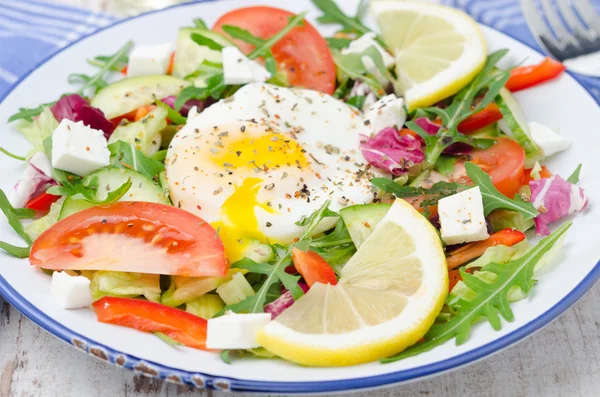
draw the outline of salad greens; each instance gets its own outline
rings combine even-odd
[[[24,240],[28,247],[20,247],[1,241],[0,242],[0,248],[4,250],[11,255],[20,258],[27,258],[29,255],[29,251],[32,243],[31,239],[24,229],[20,219],[27,219],[35,217],[35,211],[27,209],[15,209],[10,203],[4,191],[0,190],[0,210],[3,212],[7,219],[9,224],[16,233]]]
[[[577,184],[579,181],[580,174],[582,166],[582,164],[579,164],[573,173],[568,177],[567,181],[573,184]]]
[[[76,93],[82,95],[90,88],[92,88],[94,93],[96,89],[105,84],[104,78],[107,73],[116,71],[113,68],[123,60],[123,56],[128,52],[133,45],[133,41],[128,41],[125,45],[120,48],[116,53],[106,60],[104,64],[96,74],[92,76],[88,76],[83,74],[77,75],[81,79],[83,83]],[[10,117],[9,117],[8,122],[10,122],[22,119],[32,122],[34,117],[40,115],[46,106],[47,108],[56,102],[50,102],[34,108],[20,108],[18,112]]]
[[[489,215],[493,210],[500,209],[515,211],[520,213],[524,216],[524,220],[534,219],[539,213],[531,203],[524,201],[522,197],[518,195],[513,200],[499,192],[497,188],[492,185],[491,178],[484,171],[473,163],[467,162],[465,166],[467,174],[476,185],[480,187],[481,193],[483,198],[484,210],[485,215]]]
[[[157,180],[159,175],[164,169],[164,164],[161,162],[146,156],[132,144],[121,141],[118,141],[107,146],[111,154],[110,160],[113,167],[131,169],[138,172],[143,175],[152,180]]]
[[[500,330],[502,325],[500,315],[507,321],[514,321],[514,316],[508,300],[508,293],[516,285],[527,295],[535,283],[533,279],[533,271],[536,265],[544,256],[563,236],[570,227],[572,223],[565,223],[551,235],[541,240],[538,244],[525,254],[505,264],[491,263],[484,267],[485,271],[493,273],[497,276],[491,283],[485,282],[461,269],[461,276],[466,286],[475,292],[476,296],[470,301],[461,300],[455,307],[456,313],[447,322],[434,324],[425,336],[424,341],[416,344],[396,356],[380,360],[385,363],[393,362],[428,351],[455,337],[457,345],[464,344],[469,334],[473,323],[481,317],[485,317],[495,330]]]
[[[345,14],[333,0],[312,0],[312,3],[324,13],[316,20],[323,24],[333,24],[342,25],[342,33],[355,33],[360,36],[361,35],[372,31],[361,22],[369,3],[365,1],[360,2],[355,16],[351,17]],[[384,44],[382,40],[378,37],[379,44]]]
[[[14,154],[2,147],[0,147],[0,153],[1,153],[16,160],[22,161],[26,161],[27,159],[24,157]]]
[[[458,131],[458,125],[465,119],[484,108],[494,101],[510,76],[511,69],[500,71],[496,68],[497,63],[505,56],[508,50],[500,50],[489,55],[487,61],[482,70],[475,79],[458,93],[447,108],[433,107],[422,109],[423,112],[434,114],[442,119],[442,126],[435,135],[430,135],[413,120],[405,124],[412,130],[418,133],[426,144],[426,161],[430,164],[436,164],[445,149],[455,143],[463,143],[480,148],[488,148],[495,142],[491,139],[479,138],[473,138]],[[475,102],[476,97],[483,91],[485,93],[480,101]]]
[[[311,236],[314,230],[323,218],[331,216],[332,212],[328,209],[330,202],[326,201],[317,212],[297,223],[300,226],[306,226],[305,230],[297,242],[286,247],[277,247],[278,260],[273,264],[263,263],[259,264],[247,258],[237,262],[232,265],[233,268],[245,269],[251,272],[261,274],[267,276],[261,287],[255,294],[236,304],[229,305],[224,309],[236,312],[259,313],[264,311],[264,307],[267,297],[267,292],[277,281],[281,281],[286,288],[291,291],[295,299],[297,299],[304,294],[298,283],[299,277],[291,275],[285,272],[285,268],[291,263],[291,255],[294,247],[304,251],[308,250],[312,239]]]

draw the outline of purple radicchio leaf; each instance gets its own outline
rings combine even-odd
[[[76,122],[82,121],[86,126],[103,132],[106,139],[108,139],[115,129],[116,125],[105,117],[104,113],[100,109],[92,107],[84,98],[77,94],[70,94],[62,97],[50,108],[56,120],[60,123],[63,119],[67,119]]]
[[[386,128],[371,138],[362,134],[360,148],[364,157],[370,165],[385,170],[395,176],[401,175],[407,172],[409,168],[422,162],[425,158],[420,140],[410,135],[400,136],[397,130],[393,128]]]
[[[550,231],[548,227],[549,224],[569,215],[582,211],[588,204],[589,198],[585,193],[583,189],[565,180],[557,175],[555,175],[550,178],[529,181],[529,185],[531,189],[531,196],[530,200],[533,205],[540,213],[534,220],[536,227],[536,233],[540,235],[549,235]]]
[[[294,299],[292,295],[291,291],[287,290],[275,300],[264,307],[264,311],[267,313],[271,313],[273,320],[294,303]],[[309,288],[304,282],[299,282],[298,284],[305,294],[309,289]]]

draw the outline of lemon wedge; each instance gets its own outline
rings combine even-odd
[[[398,0],[380,0],[371,3],[371,10],[377,21],[383,39],[396,56],[396,69],[398,80],[395,88],[398,94],[404,96],[409,109],[430,106],[456,93],[470,82],[482,69],[486,60],[487,48],[485,40],[477,23],[464,12],[448,7],[430,3]]]
[[[314,284],[308,292],[278,317],[266,325],[257,336],[258,342],[269,351],[292,362],[313,366],[343,366],[368,362],[396,354],[421,339],[433,323],[442,306],[448,292],[448,280],[446,262],[439,237],[430,223],[404,200],[396,200],[386,215],[343,269],[338,285]]]

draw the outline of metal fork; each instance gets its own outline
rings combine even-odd
[[[538,0],[541,4],[541,10],[535,0],[519,0],[522,10],[528,25],[539,45],[555,58],[561,61],[573,72],[596,77],[600,77],[600,17],[589,0],[557,0],[554,5],[551,0]]]

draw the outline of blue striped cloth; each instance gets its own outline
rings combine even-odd
[[[38,0],[0,0],[0,99],[15,82],[32,68],[36,67],[40,60],[78,38],[114,22],[117,18],[108,15]],[[484,24],[506,33],[539,50],[538,46],[528,28],[520,8],[518,0],[441,0],[442,3],[462,9]],[[576,78],[589,89],[600,103],[600,79],[576,76]],[[599,9],[600,0],[592,0]]]

